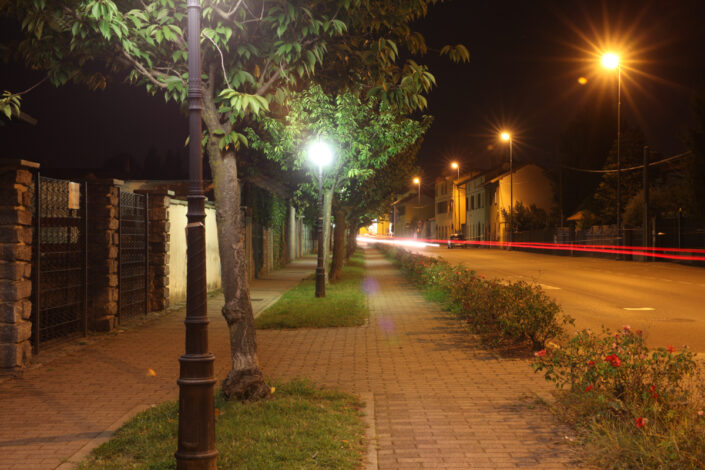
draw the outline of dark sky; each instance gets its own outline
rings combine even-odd
[[[599,69],[598,50],[610,47],[624,51],[623,90],[623,113],[626,119],[641,126],[652,149],[668,155],[684,150],[681,135],[689,123],[691,96],[705,76],[705,4],[702,0],[646,1],[510,1],[454,0],[431,8],[429,18],[419,25],[432,48],[438,49],[445,44],[464,43],[472,56],[469,64],[454,65],[432,53],[418,60],[429,65],[439,83],[430,96],[430,113],[436,117],[421,152],[421,163],[429,176],[435,176],[457,158],[465,168],[486,165],[488,146],[498,146],[496,135],[500,128],[510,128],[515,136],[515,158],[526,161],[544,161],[555,154],[561,130],[580,108],[594,100],[616,100],[616,74]],[[153,145],[160,154],[170,150],[186,158],[184,143],[187,131],[186,118],[175,104],[165,104],[162,98],[146,96],[145,91],[118,84],[98,93],[75,87],[54,88],[46,84],[24,97],[24,110],[40,121],[35,128],[22,123],[0,128],[4,156],[37,160],[52,167],[99,166],[111,157],[125,152],[142,159]],[[22,90],[31,84],[31,77],[11,66],[3,66],[0,72],[0,89]],[[584,86],[577,82],[581,75],[589,80]]]

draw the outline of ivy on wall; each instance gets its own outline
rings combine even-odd
[[[247,204],[252,210],[252,215],[253,221],[271,230],[273,238],[274,266],[275,270],[280,267],[285,263],[286,238],[286,227],[287,205],[286,201],[282,198],[266,190],[253,185],[249,185],[248,198]]]

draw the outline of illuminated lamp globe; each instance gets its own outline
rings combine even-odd
[[[505,141],[509,141],[511,139],[511,135],[507,132],[502,132],[501,135],[501,139]]]
[[[616,54],[609,52],[610,53],[605,53],[602,57],[602,64],[605,68],[610,69],[614,69],[618,67],[619,63],[619,58]]]
[[[316,141],[310,145],[308,152],[309,153],[309,157],[313,163],[319,167],[322,167],[327,165],[331,162],[333,157],[332,152],[328,144],[324,142],[320,141]]]
[[[420,179],[417,177],[416,176],[413,180],[413,183],[416,184],[420,184]]]

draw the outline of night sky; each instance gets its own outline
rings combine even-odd
[[[599,51],[606,49],[620,50],[624,58],[622,111],[626,120],[641,127],[652,149],[668,156],[685,150],[681,136],[690,123],[690,105],[694,91],[705,82],[705,27],[705,4],[702,0],[622,2],[528,1],[514,2],[455,0],[431,8],[429,17],[418,25],[433,50],[447,44],[464,43],[470,51],[471,63],[456,65],[432,52],[417,61],[429,65],[439,84],[430,97],[430,112],[436,119],[421,149],[420,162],[428,176],[438,175],[452,159],[460,161],[463,169],[486,167],[500,128],[512,129],[515,138],[515,157],[520,161],[550,162],[557,152],[559,137],[567,122],[586,104],[597,99],[616,103],[616,73],[599,68]],[[104,92],[91,92],[75,86],[56,89],[46,84],[24,97],[23,110],[40,121],[35,127],[19,122],[0,128],[4,156],[40,161],[47,167],[99,167],[112,157],[127,153],[141,162],[152,147],[162,156],[171,151],[173,158],[187,157],[184,142],[187,132],[186,117],[175,104],[165,104],[163,98],[146,96],[145,90],[112,83]],[[0,70],[0,88],[18,91],[32,84],[32,76],[10,64]],[[589,79],[585,86],[578,83],[580,76]]]

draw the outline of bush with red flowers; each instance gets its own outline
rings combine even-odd
[[[542,354],[536,353],[532,364],[535,370],[543,372],[546,379],[554,382],[559,389],[556,411],[581,430],[586,448],[592,449],[593,460],[602,468],[704,468],[705,462],[705,419],[699,419],[698,410],[702,409],[703,395],[694,355],[686,349],[676,353],[673,347],[650,350],[645,344],[642,332],[626,326],[614,333],[604,329],[601,335],[587,330],[580,331],[561,346],[553,345]]]

